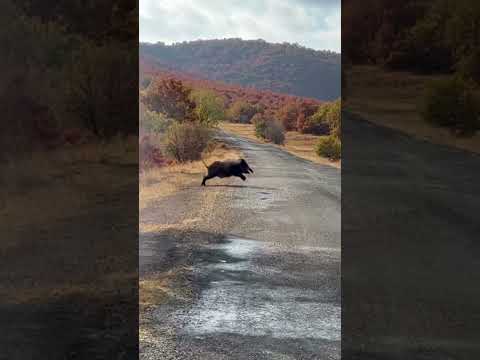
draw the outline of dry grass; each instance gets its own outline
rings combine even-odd
[[[9,304],[29,304],[53,302],[61,299],[79,297],[91,299],[97,299],[100,301],[102,298],[118,296],[119,289],[123,289],[128,290],[131,286],[138,278],[137,273],[128,273],[118,272],[104,278],[101,282],[91,283],[80,283],[74,284],[71,278],[72,283],[64,284],[62,287],[57,284],[48,284],[38,283],[33,286],[20,286],[16,285],[13,287],[4,286],[0,287],[0,294],[4,305]]]
[[[167,297],[171,295],[170,284],[174,276],[172,270],[151,278],[145,279],[139,279],[139,304],[141,312],[145,308],[164,302]]]
[[[339,168],[341,167],[341,161],[331,161],[328,159],[320,157],[315,153],[315,145],[319,137],[319,136],[308,134],[304,134],[294,131],[287,131],[285,134],[285,145],[279,145],[271,144],[277,146],[297,156],[311,161],[316,163],[333,166]],[[255,136],[255,128],[253,124],[242,124],[224,122],[220,124],[220,128],[225,131],[235,134],[242,137],[247,138],[258,143],[266,143]]]
[[[105,230],[105,240],[91,245],[92,261],[97,261],[94,265],[87,262],[75,265],[77,271],[63,274],[58,269],[70,267],[61,263],[67,259],[77,261],[82,255],[91,240],[83,238],[78,232],[78,220],[102,223],[106,219],[98,218],[98,208],[112,206],[108,201],[110,195],[120,199],[117,203],[119,207],[128,206],[129,198],[122,202],[120,196],[124,188],[131,185],[135,178],[129,175],[136,168],[138,161],[137,147],[138,137],[126,139],[117,138],[107,143],[96,143],[66,148],[48,152],[37,152],[28,156],[7,158],[0,182],[3,190],[0,199],[0,232],[5,235],[2,239],[2,252],[6,257],[2,265],[9,266],[11,274],[16,275],[8,280],[13,283],[4,283],[0,290],[3,299],[7,302],[27,302],[80,295],[92,297],[98,295],[99,289],[110,289],[127,288],[125,283],[131,283],[130,275],[122,272],[129,267],[124,265],[128,260],[122,251],[129,246],[127,242],[118,248],[118,252],[94,260],[96,252],[103,252],[111,243],[111,231]],[[74,274],[87,279],[86,275],[96,271],[108,275],[95,285],[88,281],[74,278]],[[24,280],[32,277],[35,272],[35,284]],[[18,256],[22,261],[14,261]],[[90,234],[87,228],[84,235]],[[16,283],[14,290],[10,289]]]
[[[177,286],[173,286],[173,282],[178,281],[178,277],[183,277],[185,273],[191,271],[191,267],[183,266],[179,266],[164,272],[139,279],[139,299],[140,313],[147,309],[158,305],[164,303],[169,299],[175,298],[175,301],[188,298],[191,294],[191,289],[187,288],[180,288]]]
[[[140,175],[139,204],[139,208],[143,209],[153,202],[163,197],[171,195],[182,189],[190,186],[194,184],[200,184],[202,175],[206,173],[205,165],[199,160],[190,162],[150,169]],[[240,157],[240,152],[228,148],[223,144],[214,144],[205,154],[203,160],[208,164],[218,160],[236,159]]]
[[[331,161],[328,159],[318,156],[315,151],[315,146],[318,140],[319,136],[308,134],[303,134],[295,131],[291,131],[286,133],[285,149],[290,152],[300,157],[317,163],[329,165],[339,168],[341,167],[341,160],[335,161]]]
[[[117,176],[116,166],[137,166],[138,159],[137,149],[138,137],[132,137],[126,140],[117,138],[107,143],[97,143],[62,149],[50,152],[38,152],[22,158],[8,158],[5,166],[7,171],[1,172],[5,175],[0,178],[2,189],[8,197],[0,197],[0,216],[7,220],[0,225],[0,229],[5,226],[11,227],[41,224],[77,215],[83,207],[85,212],[89,210],[87,206],[91,200],[84,194],[95,192],[100,194],[111,192],[113,187],[121,187],[127,185],[123,182],[131,180],[124,176]]]
[[[462,138],[456,137],[447,129],[434,127],[423,120],[419,113],[420,102],[424,92],[426,84],[431,80],[443,76],[425,76],[402,72],[388,72],[372,66],[355,66],[347,72],[348,80],[347,99],[344,105],[347,110],[363,117],[376,124],[396,129],[421,139],[435,143],[447,145],[475,152],[480,152],[480,135],[478,134],[470,138]]]
[[[265,142],[255,136],[255,128],[253,124],[244,124],[227,122],[223,122],[218,126],[223,130],[251,140],[258,143],[265,143]]]

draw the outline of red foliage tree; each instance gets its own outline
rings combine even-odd
[[[305,101],[303,101],[299,104],[298,109],[299,112],[297,117],[296,126],[297,130],[303,133],[309,132],[310,128],[310,125],[308,119],[310,117],[314,114],[318,106],[317,104],[312,103]]]
[[[276,113],[276,117],[283,125],[287,131],[291,131],[296,129],[297,123],[297,119],[300,112],[299,107],[297,103],[293,101],[289,101],[279,109]]]
[[[308,122],[306,117],[304,113],[302,112],[298,115],[297,120],[297,122],[296,126],[298,131],[303,133],[307,132],[308,128]]]
[[[264,112],[268,117],[279,119],[288,130],[298,130],[306,132],[311,131],[306,123],[308,119],[316,110],[321,103],[319,100],[311,98],[305,98],[284,94],[276,93],[266,90],[260,90],[253,88],[244,88],[238,85],[225,83],[198,78],[185,73],[170,71],[154,71],[148,68],[140,68],[145,75],[153,79],[152,84],[147,90],[147,92],[156,90],[153,84],[168,81],[175,79],[180,82],[186,87],[194,89],[208,89],[225,99],[225,104],[227,108],[231,108],[238,103],[248,103],[252,105],[256,108],[256,112]],[[248,117],[250,119],[253,112]],[[237,121],[240,116],[236,116]]]
[[[191,89],[186,87],[185,87],[182,81],[171,78],[167,79],[159,79],[150,85],[145,95],[143,96],[142,101],[150,110],[165,114],[168,117],[173,118],[179,121],[194,121],[195,119],[194,111],[195,107],[195,103],[190,99]]]

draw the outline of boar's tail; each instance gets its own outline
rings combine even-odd
[[[202,162],[207,169],[208,169],[208,165],[205,163],[203,159],[201,159]]]

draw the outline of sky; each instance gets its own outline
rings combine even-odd
[[[341,24],[341,0],[161,0],[140,0],[140,41],[154,43],[159,41],[169,44],[173,42],[191,41],[201,39],[235,38],[250,39],[262,39],[269,42],[280,43],[284,42],[297,43],[303,46],[317,50],[328,50],[340,52],[341,46],[340,34]]]

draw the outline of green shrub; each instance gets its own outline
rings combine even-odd
[[[341,143],[340,139],[333,135],[329,135],[327,136],[321,136],[318,141],[316,147],[316,151],[317,155],[328,158],[332,160],[337,160],[341,158]]]
[[[328,131],[329,133],[339,137],[341,136],[341,100],[339,99],[333,102],[328,102],[323,104],[319,106],[317,110],[308,120],[308,130],[305,132],[309,132],[319,134],[323,134]]]
[[[338,139],[341,135],[341,101],[340,99],[331,103],[326,114],[326,122],[328,125],[330,129],[331,134],[335,135]]]
[[[197,160],[201,158],[201,155],[207,146],[211,138],[211,129],[205,126],[193,123],[174,123],[167,130],[164,141],[166,155],[171,158],[179,162],[183,162]]]
[[[191,95],[191,99],[195,102],[196,106],[195,108],[195,112],[198,121],[204,125],[209,126],[215,126],[220,121],[225,118],[225,109],[224,100],[213,92],[209,90],[195,90]]]
[[[478,129],[479,123],[479,109],[478,102],[475,101],[475,95],[472,86],[466,81],[458,77],[450,77],[450,78],[433,81],[428,86],[422,104],[421,113],[424,120],[437,126],[446,127],[461,135],[471,135]]]

